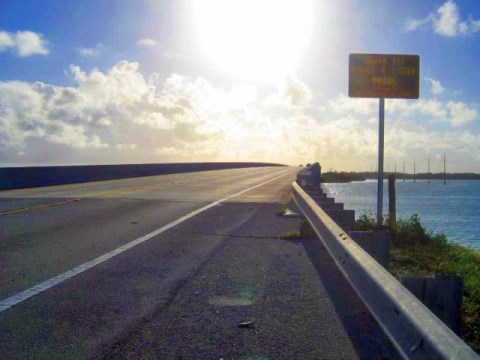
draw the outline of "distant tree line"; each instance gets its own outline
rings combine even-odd
[[[384,179],[388,178],[389,175],[395,174],[397,180],[406,179],[429,180],[427,179],[436,180],[443,180],[444,178],[448,180],[480,180],[480,174],[472,173],[420,173],[416,174],[404,173],[384,172]],[[332,172],[328,172],[322,173],[322,183],[342,183],[354,181],[364,181],[368,179],[378,179],[378,172],[338,172],[334,171]]]

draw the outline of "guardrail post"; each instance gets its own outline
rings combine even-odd
[[[434,276],[400,276],[400,282],[413,294],[421,301],[453,331],[459,336],[461,333],[461,317],[463,286],[463,281],[461,277],[453,275],[436,275]]]
[[[391,236],[389,232],[385,231],[350,231],[349,234],[352,239],[364,250],[381,265],[386,269],[388,268],[390,252],[390,248]]]

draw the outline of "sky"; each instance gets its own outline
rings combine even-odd
[[[348,98],[348,59],[350,53],[415,54],[420,55],[420,96],[419,100],[385,99],[385,170],[413,172],[414,160],[417,172],[426,172],[429,158],[432,172],[443,172],[443,154],[447,159],[447,172],[480,172],[480,7],[477,0],[401,0],[158,0],[74,1],[0,0],[0,166],[141,163],[216,161],[260,161],[296,165],[319,161],[323,170],[352,171],[376,170],[378,151],[378,99]]]

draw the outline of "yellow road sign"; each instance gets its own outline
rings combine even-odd
[[[378,98],[394,98],[419,99],[419,81],[420,63],[418,55],[398,55],[376,54],[350,54],[349,59],[349,97]]]

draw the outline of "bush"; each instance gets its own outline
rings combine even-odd
[[[447,237],[443,234],[438,234],[426,229],[418,215],[414,214],[407,220],[399,219],[391,230],[392,236],[392,246],[389,270],[393,275],[410,274],[424,275],[429,274],[445,274],[458,275],[463,278],[465,294],[463,301],[463,339],[476,351],[480,351],[480,252],[474,249],[466,248],[458,244],[448,243]],[[373,230],[376,226],[375,218],[370,214],[364,214],[356,221],[355,230]],[[388,219],[383,223],[383,228],[387,228]]]
[[[448,241],[445,235],[441,234],[437,234],[427,230],[423,225],[418,214],[414,214],[408,220],[399,220],[397,221],[394,233],[394,246],[405,249],[416,249],[425,248],[441,250],[445,247]]]
[[[302,219],[299,226],[299,232],[301,237],[307,239],[313,239],[317,238],[317,236],[309,222],[305,219]]]
[[[359,231],[367,231],[372,230],[376,228],[376,220],[373,214],[369,213],[370,214],[362,214],[359,219],[355,222],[354,226],[354,230]]]

